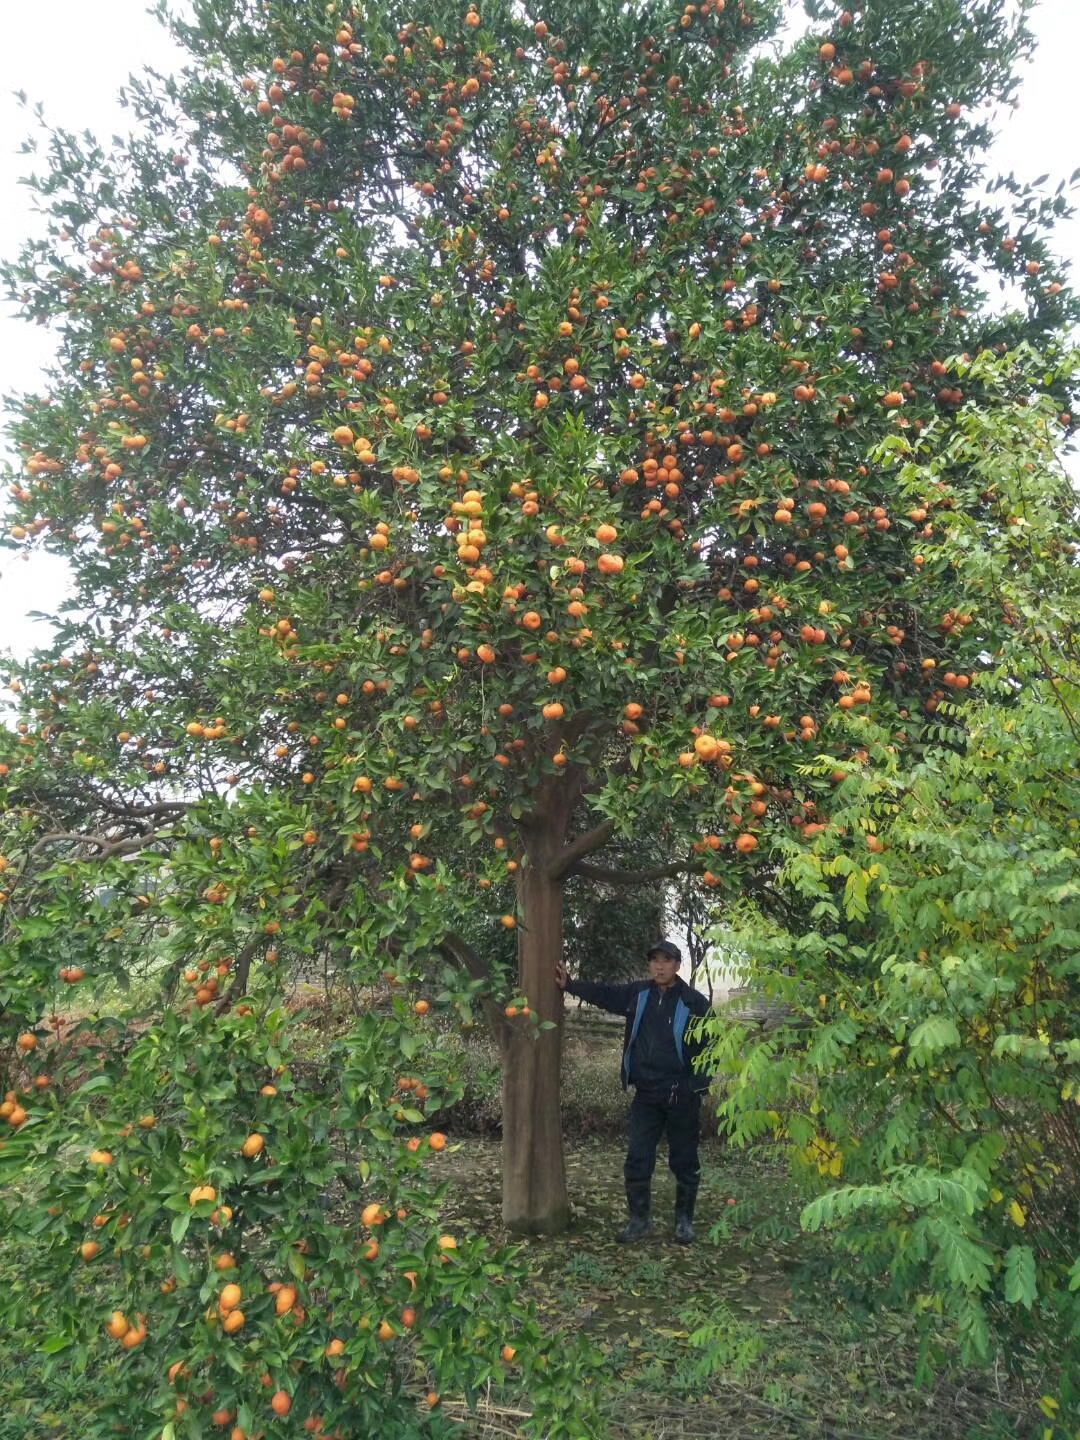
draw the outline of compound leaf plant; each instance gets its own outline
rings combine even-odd
[[[1037,1362],[1054,1378],[1043,1412],[1070,1434],[1080,1407],[1075,1341],[1080,1334],[1080,1013],[1077,1002],[1078,696],[1076,494],[1061,461],[1057,415],[1035,392],[1046,373],[1045,359],[1020,349],[1000,359],[984,354],[965,368],[999,396],[996,405],[962,407],[947,436],[893,437],[880,456],[914,495],[929,486],[945,497],[977,475],[997,514],[986,524],[958,505],[940,515],[940,549],[970,607],[1003,615],[1006,630],[971,692],[939,707],[950,714],[915,753],[864,717],[865,761],[843,767],[829,827],[807,846],[785,842],[785,880],[812,908],[814,923],[800,934],[755,915],[741,939],[753,983],[774,994],[792,1021],[764,1039],[736,1027],[715,1035],[715,1060],[729,1078],[723,1109],[736,1144],[767,1134],[782,1139],[798,1171],[819,1189],[803,1211],[804,1226],[827,1230],[854,1256],[864,1285],[880,1286],[919,1317],[926,1374],[940,1357],[943,1332],[959,1341],[966,1359],[985,1361],[1001,1350],[1031,1377]],[[1075,375],[1080,356],[1061,359],[1061,373]]]
[[[111,1424],[197,1435],[210,1394],[243,1433],[287,1434],[302,1414],[341,1432],[411,1412],[411,1380],[470,1393],[502,1371],[505,1325],[518,1325],[520,1369],[550,1437],[590,1400],[551,1374],[572,1361],[518,1312],[511,1259],[438,1231],[437,1163],[422,1117],[453,1096],[427,1012],[486,1013],[503,1051],[504,1217],[518,1231],[560,1231],[569,1215],[558,1106],[563,888],[568,878],[647,885],[686,869],[719,895],[774,898],[782,836],[812,841],[828,821],[835,779],[806,765],[825,744],[840,762],[861,753],[860,714],[913,747],[944,697],[984,666],[1002,617],[963,607],[935,528],[939,502],[978,517],[989,504],[976,482],[913,497],[875,454],[885,438],[948,432],[958,407],[983,403],[979,374],[950,377],[951,355],[1053,344],[1077,307],[1054,268],[1045,233],[1067,202],[1005,186],[1006,204],[975,202],[990,105],[1011,99],[1029,41],[1023,8],[979,0],[808,5],[809,30],[778,40],[788,7],[767,0],[376,5],[197,0],[172,26],[193,60],[178,78],[132,80],[133,138],[106,151],[87,138],[48,132],[36,181],[43,231],[4,272],[11,295],[58,337],[49,391],[18,403],[7,544],[64,555],[74,584],[51,645],[7,674],[16,714],[2,740],[4,893],[0,988],[8,1083],[3,1172],[27,1186],[20,1222],[55,1365],[122,1357]],[[283,979],[314,956],[351,978],[366,1008],[324,1064],[305,1063],[282,1001]],[[661,836],[666,859],[636,872],[605,863],[604,848]],[[517,938],[516,972],[468,942],[497,917]],[[141,968],[161,989],[141,1010],[124,985]],[[1011,309],[990,308],[983,290],[995,273],[1010,284]],[[1056,370],[1042,387],[1064,413],[1070,387]],[[106,1293],[122,1314],[110,1339],[98,1309]],[[442,968],[438,992],[416,996],[434,955]],[[224,1302],[232,1260],[241,1299]]]

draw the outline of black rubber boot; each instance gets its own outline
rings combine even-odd
[[[646,1184],[627,1184],[626,1191],[629,1216],[627,1223],[616,1237],[618,1244],[635,1244],[649,1235],[652,1229],[651,1214],[650,1185]]]
[[[693,1221],[696,1198],[696,1188],[677,1185],[676,1189],[674,1238],[677,1243],[684,1245],[693,1244],[695,1239]]]

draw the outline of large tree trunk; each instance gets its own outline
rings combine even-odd
[[[512,1230],[527,1233],[557,1233],[567,1228],[569,1217],[559,1095],[563,1001],[554,979],[555,965],[562,957],[563,878],[551,879],[547,873],[562,844],[565,825],[560,815],[546,829],[530,834],[526,858],[518,877],[518,942],[519,984],[533,1014],[508,1020],[502,1030],[503,1164],[503,1218]],[[534,1020],[553,1022],[554,1029],[536,1031]]]

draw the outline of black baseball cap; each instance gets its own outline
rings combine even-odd
[[[647,952],[647,957],[651,959],[653,955],[659,954],[679,964],[682,958],[681,951],[677,945],[670,941],[662,939],[650,945]]]

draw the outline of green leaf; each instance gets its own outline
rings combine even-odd
[[[989,1250],[964,1232],[959,1221],[950,1216],[939,1213],[923,1217],[916,1225],[925,1229],[926,1235],[934,1247],[950,1284],[969,1291],[985,1291],[990,1287],[991,1263]]]
[[[925,1065],[931,1062],[933,1056],[942,1050],[960,1045],[960,1035],[956,1023],[948,1016],[936,1015],[928,1018],[915,1027],[909,1039],[908,1046],[911,1063]]]
[[[1006,1301],[1011,1304],[1020,1304],[1030,1310],[1037,1294],[1035,1254],[1031,1246],[1012,1245],[1007,1252],[1005,1260],[1005,1282],[1004,1287]]]

